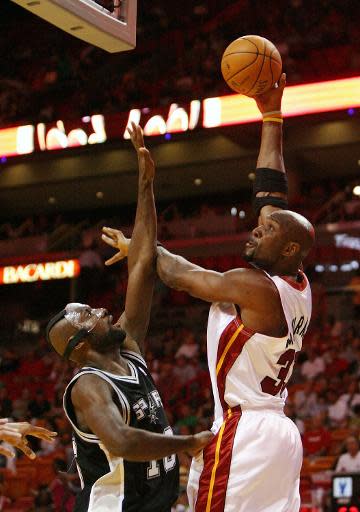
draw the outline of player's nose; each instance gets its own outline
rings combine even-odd
[[[252,232],[252,236],[256,239],[258,239],[262,237],[263,235],[263,227],[261,226],[257,226]]]

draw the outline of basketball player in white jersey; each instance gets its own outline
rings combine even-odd
[[[157,272],[166,285],[213,303],[210,309],[208,325],[208,362],[215,404],[213,431],[216,435],[200,456],[193,459],[188,486],[190,510],[196,512],[297,512],[300,506],[299,483],[302,460],[302,445],[297,427],[283,412],[287,392],[286,387],[310,320],[311,312],[311,293],[308,281],[301,269],[303,260],[314,242],[313,226],[303,217],[287,209],[287,183],[282,150],[282,125],[281,104],[286,77],[283,73],[278,87],[255,99],[263,118],[261,144],[254,185],[253,204],[259,221],[245,247],[244,257],[254,268],[239,268],[223,273],[206,270],[158,246]],[[112,261],[123,258],[127,250],[120,233],[112,245],[120,250]]]

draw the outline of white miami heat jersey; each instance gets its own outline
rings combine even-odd
[[[268,276],[274,283],[278,290],[289,331],[286,336],[279,338],[264,335],[249,329],[244,325],[233,304],[215,303],[210,308],[207,333],[208,362],[215,404],[215,419],[220,418],[229,407],[256,408],[264,409],[271,408],[283,409],[287,395],[286,385],[292,373],[297,353],[301,350],[303,339],[310,321],[312,303],[310,286],[305,274],[301,272],[301,282],[295,282],[285,277],[275,276]]]

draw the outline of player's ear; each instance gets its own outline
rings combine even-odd
[[[282,252],[282,255],[286,257],[291,257],[299,253],[300,249],[300,244],[296,242],[288,242],[284,248]]]
[[[70,360],[77,363],[81,363],[90,347],[89,343],[85,340],[77,344],[73,350],[72,350],[70,355],[69,358]],[[68,343],[71,341],[72,337],[68,338]]]

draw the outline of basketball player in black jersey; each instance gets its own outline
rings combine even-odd
[[[95,309],[83,304],[69,304],[48,323],[47,336],[54,349],[62,356],[73,361],[81,368],[66,388],[64,396],[64,410],[73,428],[74,448],[82,489],[77,499],[75,512],[95,511],[108,512],[169,512],[178,495],[178,463],[176,453],[184,451],[194,454],[203,448],[213,436],[209,431],[191,436],[173,436],[160,398],[142,355],[142,346],[148,327],[155,274],[156,244],[156,215],[153,192],[154,164],[148,151],[145,147],[141,128],[133,124],[129,132],[138,157],[139,171],[138,199],[134,231],[128,254],[129,278],[124,312],[116,323],[112,325],[112,316],[104,309]],[[111,229],[104,228],[104,236],[111,235]]]

